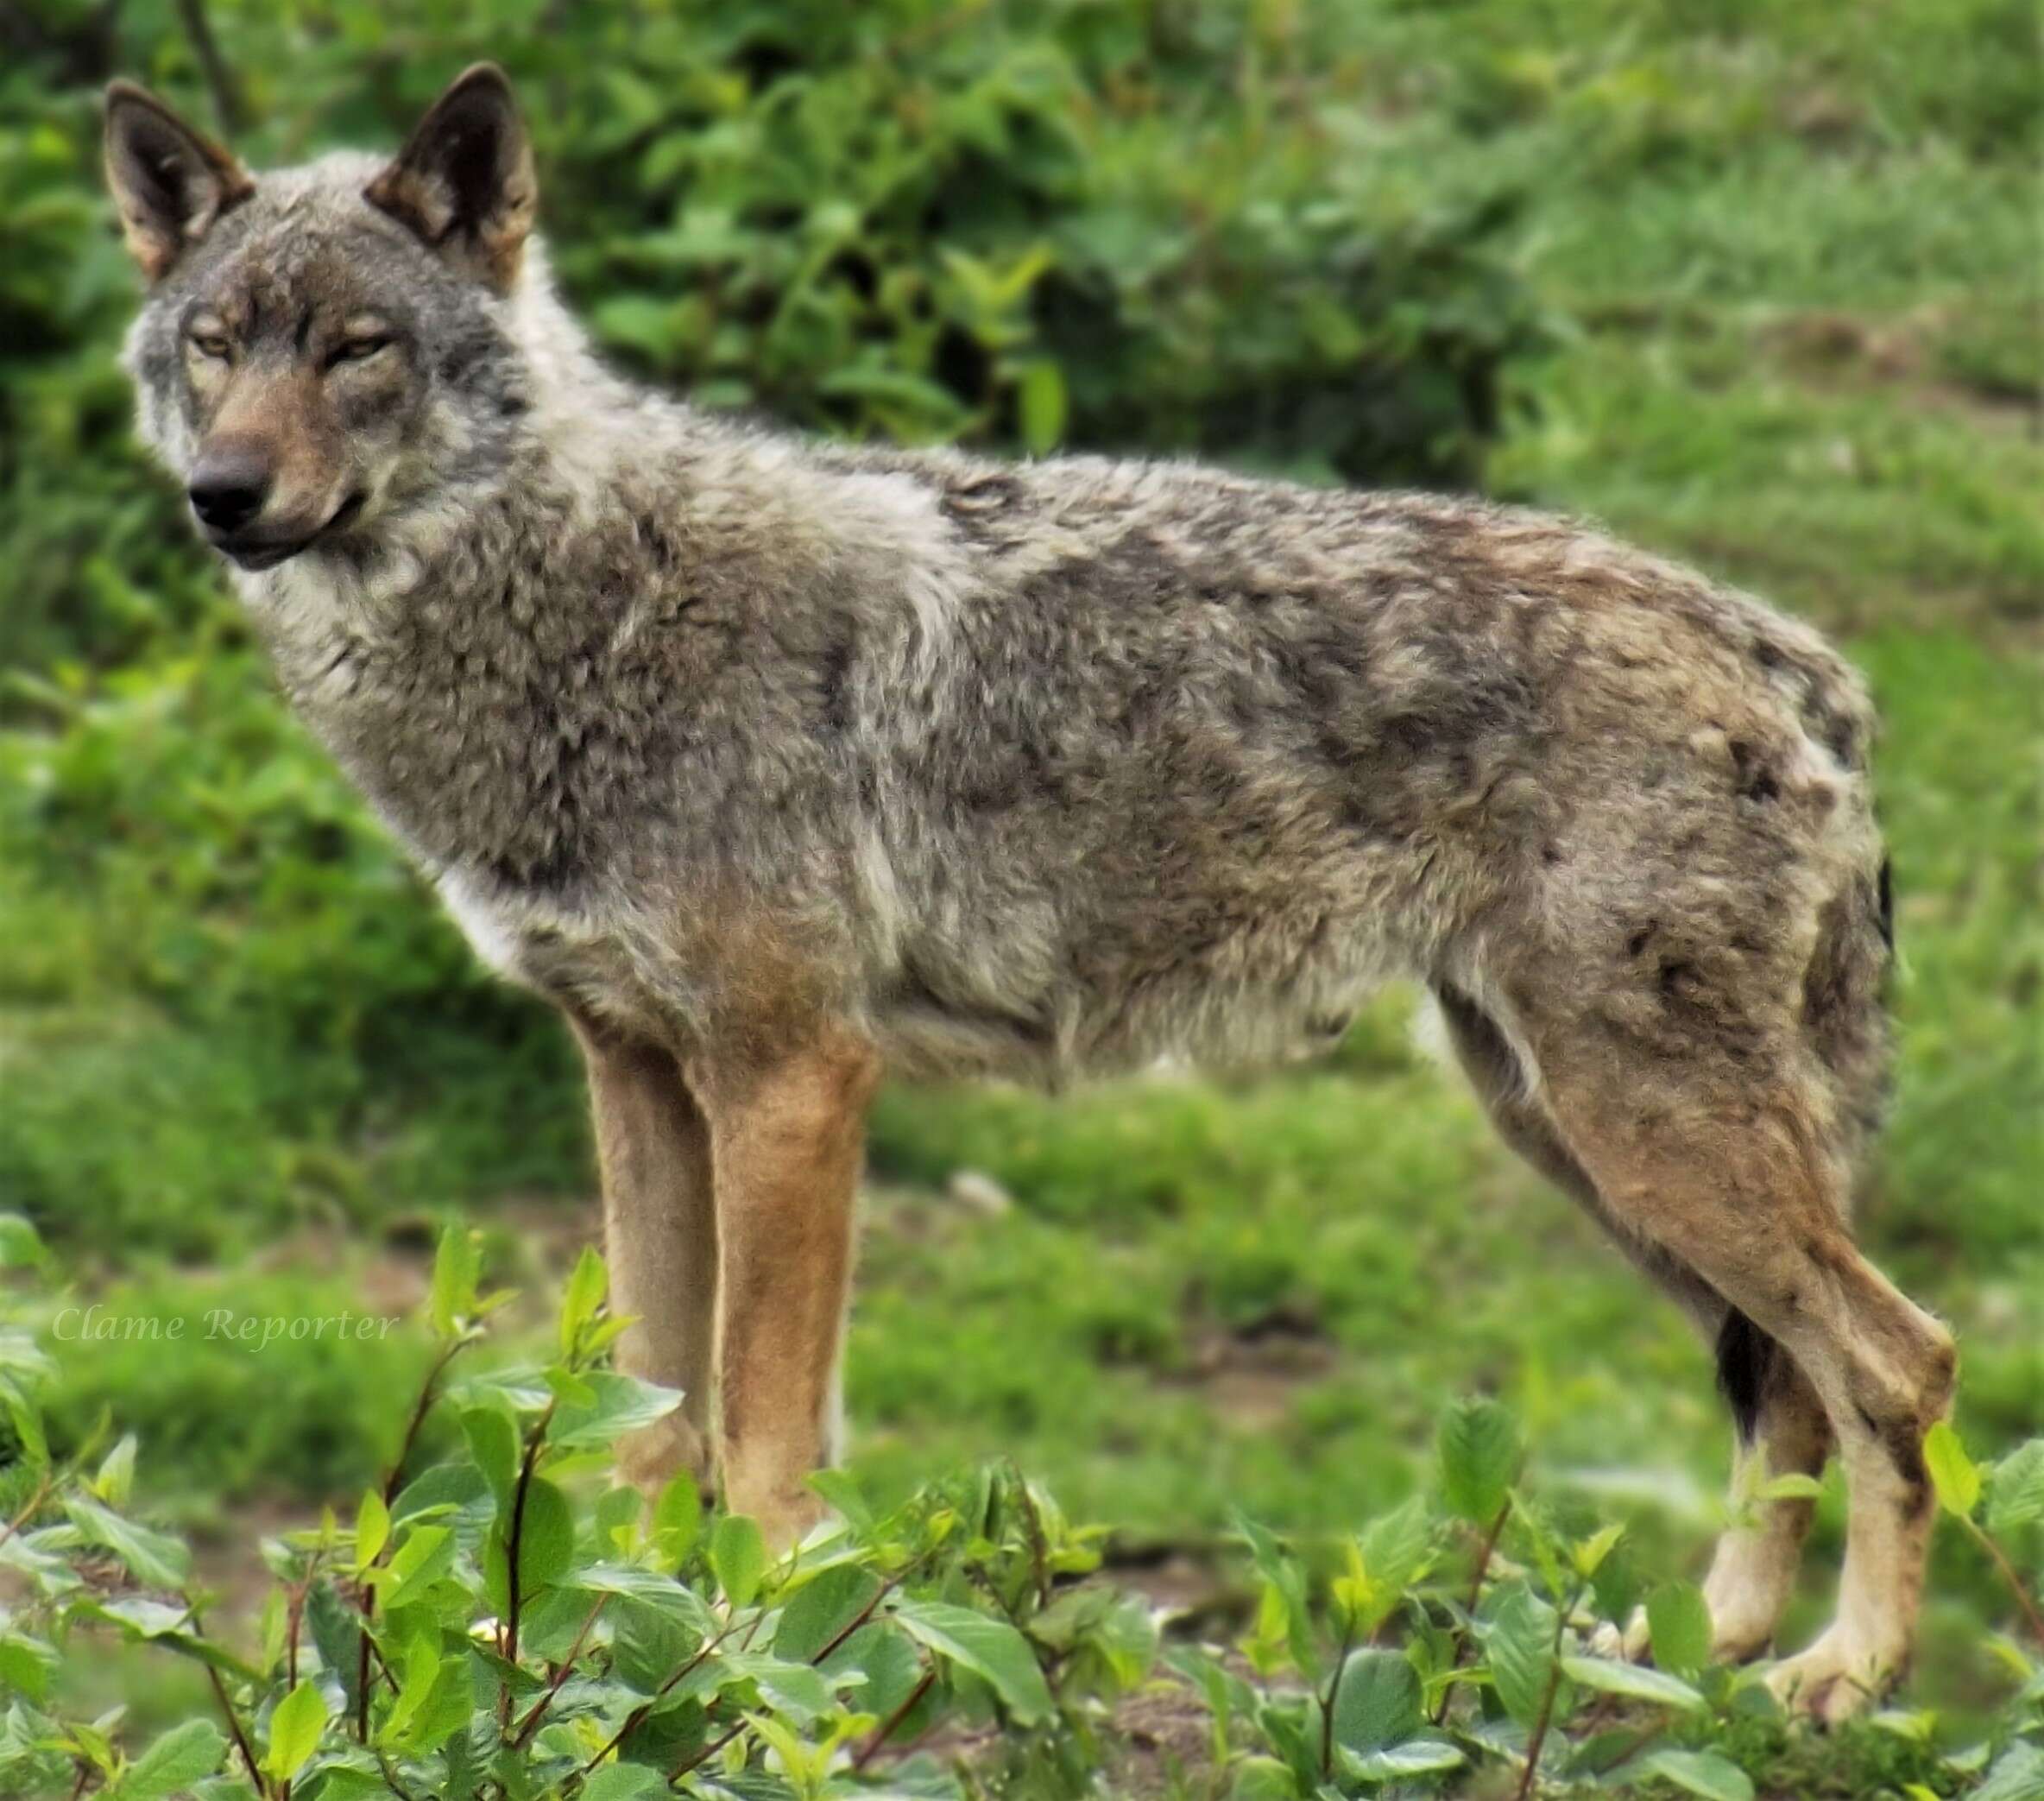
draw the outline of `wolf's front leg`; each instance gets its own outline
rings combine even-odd
[[[867,1109],[879,1078],[879,1058],[866,1042],[840,1030],[825,1033],[738,1080],[714,1076],[708,1085],[713,1151],[718,1181],[720,1427],[723,1486],[728,1507],[757,1520],[775,1551],[798,1542],[824,1511],[804,1479],[835,1454],[837,1376],[853,1254],[854,1210]]]
[[[613,1307],[636,1318],[617,1343],[617,1364],[632,1374],[684,1391],[678,1412],[618,1443],[615,1458],[618,1475],[652,1497],[677,1475],[690,1474],[706,1490],[711,1479],[710,1437],[717,1254],[709,1124],[667,1050],[584,1019],[571,1016],[588,1068],[603,1191],[605,1240]]]

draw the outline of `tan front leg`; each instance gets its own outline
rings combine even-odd
[[[678,1474],[689,1473],[707,1490],[711,1476],[710,1433],[718,1252],[708,1126],[672,1056],[663,1048],[578,1018],[572,1020],[588,1069],[603,1192],[605,1238],[613,1307],[637,1319],[617,1343],[617,1365],[628,1373],[684,1392],[678,1413],[618,1443],[615,1458],[618,1475],[652,1497]]]
[[[840,1033],[818,1039],[738,1083],[715,1082],[710,1105],[714,1154],[718,1172],[720,1415],[722,1480],[727,1506],[757,1520],[775,1551],[796,1543],[824,1512],[804,1480],[835,1453],[839,1361],[853,1256],[854,1210],[866,1110],[878,1080],[878,1058],[865,1042]]]

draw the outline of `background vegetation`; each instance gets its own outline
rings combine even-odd
[[[1898,869],[1903,1071],[1864,1216],[1877,1256],[1961,1334],[1965,1438],[1999,1454],[2044,1414],[2037,637],[2044,613],[2036,172],[2044,111],[2032,14],[2015,0],[905,0],[585,7],[460,0],[416,9],[214,0],[206,58],[183,4],[46,3],[0,21],[0,1205],[34,1217],[74,1276],[71,1296],[17,1298],[46,1338],[63,1301],[192,1323],[183,1346],[67,1341],[47,1403],[57,1445],[82,1444],[104,1408],[142,1434],[147,1501],[196,1528],[202,1565],[360,1489],[387,1465],[430,1345],[407,1327],[375,1341],[247,1348],[205,1334],[205,1314],[404,1312],[442,1217],[472,1218],[519,1286],[542,1295],[592,1228],[587,1141],[570,1051],[542,1011],[487,983],[344,787],[283,713],[172,496],[136,459],[115,351],[134,291],[95,173],[96,87],[114,72],[146,79],[263,165],[334,143],[391,142],[457,67],[488,54],[519,79],[539,143],[548,229],[566,285],[620,361],[699,397],[854,436],[1193,452],[1313,479],[1458,484],[1584,512],[1807,613],[1839,635],[1872,679],[1888,726],[1880,781]],[[1693,1574],[1713,1527],[1725,1439],[1702,1353],[1579,1219],[1492,1141],[1466,1096],[1412,1049],[1401,995],[1364,1018],[1332,1066],[1234,1085],[1149,1081],[1050,1103],[1001,1090],[889,1093],[874,1123],[868,1244],[849,1367],[855,1471],[889,1504],[933,1471],[1006,1455],[1113,1532],[1112,1568],[1217,1630],[1254,1591],[1220,1540],[1233,1508],[1316,1539],[1413,1492],[1444,1400],[1478,1389],[1511,1401],[1556,1502],[1627,1520],[1639,1568]],[[2016,1717],[2012,1604],[1975,1540],[1945,1535],[1911,1705],[1949,1747]],[[1840,1542],[1834,1476],[1789,1642],[1822,1618]],[[1845,1762],[1778,1779],[1784,1792],[1871,1793],[1895,1768]],[[168,1719],[183,1697],[151,1679],[129,1693]],[[2044,1549],[2033,1524],[2012,1551],[2035,1583]],[[77,1678],[119,1686],[117,1659]]]

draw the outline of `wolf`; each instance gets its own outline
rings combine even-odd
[[[645,392],[604,367],[558,300],[537,236],[534,161],[506,77],[484,65],[455,80],[394,157],[344,154],[256,176],[139,87],[117,82],[105,102],[105,169],[147,294],[126,345],[142,437],[183,486],[295,706],[419,863],[484,958],[561,1009],[587,1064],[625,1367],[685,1393],[678,1414],[620,1446],[621,1469],[647,1488],[691,1473],[789,1545],[820,1520],[808,1476],[833,1457],[863,1115],[883,1071],[1060,1082],[1173,1058],[1239,1065],[1334,1043],[1359,999],[1389,977],[1423,983],[1503,1138],[1597,1219],[1715,1344],[1744,1495],[1706,1584],[1721,1658],[1766,1652],[1790,1591],[1812,1503],[1761,1484],[1842,1459],[1851,1498],[1837,1621],[1770,1678],[1795,1709],[1834,1721],[1883,1691],[1908,1656],[1934,1507],[1921,1442],[1953,1396],[1954,1341],[1854,1248],[1849,1196],[1887,1087],[1890,892],[1869,788],[1870,703],[1851,667],[1803,624],[1574,522],[1464,499],[1314,490],[1183,464],[1075,456],[1025,463],[809,442]]]

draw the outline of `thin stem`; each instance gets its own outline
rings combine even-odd
[[[862,1773],[892,1735],[927,1694],[936,1680],[937,1671],[932,1666],[900,1705],[873,1734],[855,1755],[851,1766],[854,1773]]]
[[[748,1722],[742,1718],[720,1737],[680,1764],[668,1777],[671,1786],[715,1756],[736,1738],[746,1729]]]
[[[1551,1723],[1553,1709],[1561,1678],[1561,1646],[1569,1619],[1580,1603],[1587,1584],[1580,1584],[1565,1606],[1559,1610],[1554,1638],[1550,1648],[1550,1666],[1533,1732],[1528,1745],[1525,1766],[1514,1801],[1526,1801],[1534,1790],[1539,1758]]]
[[[243,113],[235,81],[218,48],[201,0],[178,0],[177,9],[203,73],[220,129],[229,133],[239,129],[243,122]]]
[[[472,1341],[465,1334],[449,1343],[430,1368],[417,1396],[396,1456],[388,1470],[379,1493],[387,1510],[394,1498],[404,1470],[424,1422],[436,1400],[438,1381],[453,1358]],[[357,1608],[360,1621],[357,1661],[357,1697],[356,1727],[358,1741],[366,1744],[369,1735],[370,1704],[369,1666],[372,1646],[369,1628],[375,1607],[375,1589],[365,1581],[357,1587]]]
[[[41,1476],[35,1488],[26,1502],[0,1531],[0,1545],[3,1545],[31,1518],[37,1513],[47,1500],[51,1491],[53,1479],[47,1469]]]
[[[610,1596],[601,1595],[588,1613],[576,1637],[544,1693],[538,1699],[508,1741],[514,1748],[520,1747],[529,1740],[546,1709],[575,1668],[576,1664],[589,1634]]]
[[[2032,1634],[2041,1644],[2044,1644],[2044,1617],[2028,1595],[2018,1574],[1994,1539],[1970,1517],[1961,1516],[1965,1526],[1986,1551],[2012,1591]]]
[[[704,1644],[697,1653],[673,1673],[650,1700],[632,1710],[615,1734],[585,1762],[577,1774],[586,1777],[621,1742],[622,1739],[650,1714],[654,1705],[716,1652],[735,1629],[733,1625]]]
[[[1481,1597],[1482,1585],[1512,1508],[1512,1499],[1509,1494],[1480,1542],[1464,1606],[1465,1614],[1473,1616]],[[1453,1684],[1444,1686],[1432,1717],[1432,1724],[1437,1727],[1443,1723],[1453,1697]],[[1451,1670],[1460,1667],[1470,1645],[1470,1636],[1466,1629],[1458,1640]]]
[[[1347,1657],[1353,1644],[1354,1623],[1353,1614],[1349,1614],[1345,1622],[1341,1642],[1322,1705],[1322,1723],[1321,1753],[1321,1768],[1322,1775],[1332,1775],[1334,1709]]]
[[[229,1728],[230,1732],[259,1794],[263,1793],[263,1783],[255,1755],[239,1718],[227,1694],[224,1682],[217,1668],[209,1663],[206,1666],[210,1683]]]
[[[533,1427],[514,1488],[512,1517],[507,1538],[507,1615],[503,1629],[502,1653],[508,1661],[515,1664],[518,1654],[520,1614],[521,1602],[520,1572],[525,1509],[536,1465],[556,1406],[551,1400]],[[505,1698],[505,1718],[508,1725],[511,1694],[507,1685]]]

